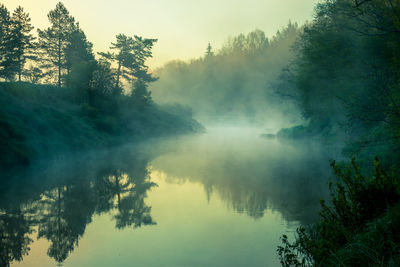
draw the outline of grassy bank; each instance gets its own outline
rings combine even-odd
[[[84,104],[80,105],[71,100],[69,89],[46,85],[35,85],[28,83],[0,83],[0,168],[10,168],[22,165],[28,165],[39,158],[55,156],[59,154],[109,146],[156,136],[194,132],[203,130],[202,126],[193,120],[189,112],[179,107],[162,107],[152,102],[145,105],[120,105],[126,108],[119,108],[118,102],[113,103],[114,108],[111,108],[106,112]],[[128,97],[122,97],[117,101],[122,102],[129,101]]]

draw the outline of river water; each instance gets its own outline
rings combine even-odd
[[[317,144],[260,138],[261,129],[225,127],[211,129],[205,134],[153,139],[140,144],[128,145],[108,151],[96,151],[88,154],[55,160],[1,186],[0,193],[0,215],[1,265],[26,266],[159,266],[280,266],[276,251],[282,234],[292,235],[299,224],[308,224],[314,222],[319,206],[319,199],[327,195],[327,180],[331,177],[328,153]]]

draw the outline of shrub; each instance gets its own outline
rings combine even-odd
[[[398,264],[400,255],[400,184],[395,174],[389,174],[383,169],[379,160],[375,157],[374,166],[374,173],[371,178],[362,175],[359,168],[354,159],[351,165],[344,168],[340,167],[332,160],[331,166],[339,180],[336,184],[330,183],[331,197],[331,204],[327,205],[325,201],[321,201],[320,221],[311,227],[298,227],[295,242],[290,242],[285,234],[282,238],[282,246],[278,246],[278,252],[282,266],[389,266]]]

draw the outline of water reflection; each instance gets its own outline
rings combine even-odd
[[[91,162],[91,169],[85,168],[71,161],[74,171],[61,168],[51,169],[31,176],[22,178],[8,188],[1,189],[5,194],[1,197],[0,215],[0,266],[9,266],[12,261],[21,261],[29,252],[32,241],[31,235],[37,228],[37,239],[43,238],[49,241],[50,245],[47,251],[48,255],[61,265],[78,245],[81,238],[84,234],[86,227],[92,221],[93,215],[107,213],[111,215],[115,221],[115,227],[119,229],[130,227],[135,228],[145,225],[155,225],[150,213],[151,209],[145,202],[147,192],[157,184],[151,182],[147,168],[148,161],[144,158],[129,156],[129,164],[124,164],[119,160],[122,154],[116,154],[107,154],[108,158],[100,158],[101,165]],[[13,196],[12,192],[24,187],[28,179],[42,179],[43,183],[36,192],[27,192]],[[85,159],[99,161],[98,156],[94,159],[92,155]],[[54,174],[59,179],[51,179]],[[124,156],[128,156],[125,151]],[[82,159],[77,160],[82,163]]]
[[[78,246],[84,235],[87,227],[97,215],[112,218],[115,229],[132,229],[147,225],[151,226],[157,224],[153,218],[151,206],[145,202],[150,190],[158,185],[152,181],[152,174],[162,173],[167,182],[174,184],[200,184],[204,189],[206,205],[211,209],[217,207],[212,205],[215,198],[223,200],[227,207],[239,213],[246,214],[252,218],[261,220],[267,211],[277,211],[286,222],[300,222],[304,224],[313,222],[319,208],[318,201],[326,192],[326,183],[329,176],[328,159],[320,147],[307,144],[286,144],[271,140],[260,139],[253,131],[242,133],[235,130],[233,135],[230,131],[197,136],[154,140],[144,144],[73,157],[52,162],[51,167],[39,167],[30,173],[16,175],[0,184],[0,266],[8,266],[13,262],[20,261],[29,253],[35,238],[48,241],[47,255],[61,265]],[[168,196],[160,196],[167,209],[174,210],[174,206],[168,207]],[[227,259],[222,250],[213,256]],[[181,218],[174,218],[177,225]],[[249,222],[246,227],[253,227]],[[250,242],[257,244],[256,240]],[[218,259],[212,261],[217,263]]]
[[[18,261],[22,260],[23,256],[27,255],[29,251],[29,246],[33,240],[28,236],[33,232],[32,227],[32,223],[18,205],[10,205],[7,210],[1,208],[0,223],[0,266],[9,266],[9,263],[13,261]]]
[[[267,209],[277,210],[287,221],[298,221],[304,224],[312,223],[317,217],[319,206],[319,200],[327,195],[327,183],[331,175],[329,164],[329,157],[325,147],[313,143],[287,142],[254,138],[254,129],[239,131],[235,128],[232,129],[215,129],[211,136],[202,136],[195,139],[191,138],[170,141],[161,143],[163,147],[170,147],[166,152],[152,162],[153,168],[165,172],[171,182],[176,183],[187,181],[203,184],[208,201],[211,201],[213,196],[224,200],[228,207],[240,213],[244,213],[256,219],[261,218]],[[335,156],[335,152],[332,148],[328,151],[330,156]],[[335,158],[340,156],[338,151]]]

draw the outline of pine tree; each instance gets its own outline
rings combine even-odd
[[[111,62],[115,62],[117,64],[116,75],[116,80],[115,87],[120,88],[120,79],[122,77],[129,81],[140,79],[146,82],[154,81],[155,80],[148,72],[148,68],[145,64],[145,62],[152,54],[151,50],[157,39],[147,39],[135,35],[134,38],[122,34],[116,35],[116,42],[111,44],[110,49],[116,51],[116,52],[99,53],[103,58]]]
[[[4,5],[0,5],[0,77],[7,79],[13,79],[13,74],[16,72],[12,70],[14,58],[14,49],[12,45],[11,34],[11,20],[10,15],[8,9]]]
[[[39,38],[39,46],[42,51],[42,59],[45,63],[42,67],[48,69],[48,75],[57,72],[57,83],[61,88],[62,82],[62,76],[65,72],[67,68],[66,65],[66,49],[69,43],[69,39],[71,34],[77,27],[74,22],[74,18],[69,13],[65,6],[60,1],[54,10],[50,11],[48,14],[48,18],[52,26],[44,30],[38,30]]]
[[[28,13],[25,13],[23,8],[19,5],[14,12],[11,19],[11,35],[12,43],[14,50],[15,64],[15,68],[17,71],[18,76],[18,80],[21,81],[21,77],[25,63],[27,59],[34,59],[33,55],[28,52],[31,52],[34,46],[33,43],[34,38],[31,32],[34,28],[30,22],[31,20]]]
[[[79,24],[76,24],[75,28],[71,34],[69,35],[68,42],[65,49],[65,56],[67,72],[69,73],[75,65],[85,62],[94,60],[94,55],[92,49],[93,46],[91,42],[88,41],[84,32],[79,28]]]
[[[214,56],[214,52],[212,51],[212,47],[210,43],[209,42],[206,50],[205,57],[208,58]]]
[[[152,103],[152,101],[151,92],[146,88],[148,88],[148,84],[144,81],[141,79],[137,79],[137,80],[133,82],[131,97],[132,100],[134,105],[141,109],[147,106]]]
[[[90,102],[91,97],[89,96],[91,83],[93,77],[93,73],[96,69],[97,66],[92,49],[92,44],[87,39],[83,31],[79,27],[78,23],[75,30],[70,34],[68,43],[65,49],[65,60],[66,64],[65,66],[67,70],[66,81],[67,86],[74,91],[74,97],[80,102]]]

